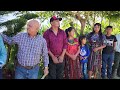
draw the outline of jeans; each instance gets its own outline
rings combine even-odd
[[[0,79],[3,79],[2,74],[2,69],[0,69]]]
[[[115,52],[115,55],[113,67],[112,66],[113,70],[112,70],[114,74],[115,70],[116,69],[117,69],[117,73],[120,77],[120,53],[119,52]]]
[[[114,58],[114,53],[110,54],[102,54],[102,64],[101,77],[104,78],[105,78],[106,68],[106,64],[107,66],[107,77],[110,79],[112,75],[112,65]]]
[[[57,64],[53,63],[53,61],[51,57],[49,57],[49,70],[48,79],[63,79],[64,73],[64,64],[66,63],[62,62],[64,63],[59,63]],[[63,59],[63,61],[64,61],[64,60]]]
[[[87,70],[87,63],[81,63],[82,67],[82,69],[83,79],[88,79]]]
[[[25,68],[20,66],[16,66],[15,73],[15,79],[38,79],[39,67],[39,65],[38,65],[32,69],[29,70]]]

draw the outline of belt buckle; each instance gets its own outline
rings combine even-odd
[[[24,68],[28,69],[32,69],[34,67],[30,66],[27,66]]]
[[[39,64],[32,66],[26,66],[26,68],[30,70],[31,69],[35,68],[35,67]]]

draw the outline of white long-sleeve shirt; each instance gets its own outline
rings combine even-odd
[[[118,34],[116,35],[117,41],[115,49],[116,52],[120,52],[120,34]]]

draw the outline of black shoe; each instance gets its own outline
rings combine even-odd
[[[120,75],[116,75],[119,77],[120,77]]]
[[[102,79],[106,79],[106,77],[102,77]]]

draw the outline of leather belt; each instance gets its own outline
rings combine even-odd
[[[17,65],[29,70],[34,68],[38,65],[40,64],[37,64],[33,66],[22,66],[22,65],[18,63]]]

